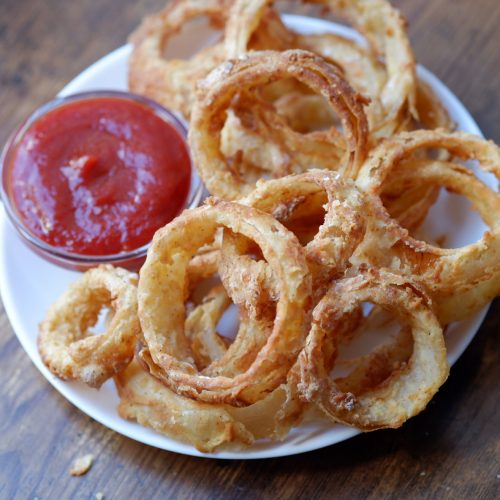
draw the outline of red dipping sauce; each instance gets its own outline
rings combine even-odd
[[[155,231],[170,221],[186,207],[191,183],[191,162],[185,139],[185,130],[175,117],[162,108],[139,97],[124,97],[117,93],[103,93],[103,96],[85,95],[56,105],[32,121],[13,141],[3,160],[2,185],[10,203],[14,218],[18,218],[28,233],[62,252],[87,256],[109,256],[132,251],[149,243]],[[167,122],[160,112],[169,114]]]

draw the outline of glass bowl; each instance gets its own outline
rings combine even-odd
[[[7,216],[23,242],[32,250],[50,262],[68,269],[83,271],[101,264],[111,264],[133,270],[138,270],[144,261],[151,242],[135,249],[107,255],[90,255],[74,253],[51,245],[41,239],[30,230],[23,221],[13,201],[8,184],[9,173],[12,165],[11,158],[23,137],[33,124],[52,110],[59,108],[68,104],[96,98],[117,98],[132,101],[146,106],[156,115],[173,127],[186,142],[187,136],[187,126],[170,111],[148,98],[127,92],[105,90],[80,93],[64,97],[58,97],[42,106],[35,111],[22,123],[12,133],[4,147],[0,159],[0,194]],[[191,165],[190,187],[184,208],[193,208],[199,205],[203,196],[203,185],[194,168],[190,158]]]

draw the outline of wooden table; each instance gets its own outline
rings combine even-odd
[[[500,302],[496,300],[475,340],[452,370],[448,381],[423,414],[411,420],[400,430],[375,432],[308,454],[286,458],[252,461],[224,461],[188,457],[151,448],[123,437],[93,421],[61,397],[39,373],[21,347],[0,304],[0,498],[90,498],[99,491],[107,498],[248,498],[331,497],[344,498],[498,498],[500,493],[499,387],[500,369],[498,354],[500,322]],[[0,142],[4,142],[12,128],[40,104],[52,98],[63,85],[91,63],[125,42],[128,33],[138,24],[142,16],[160,7],[163,1],[110,0],[99,2],[69,2],[62,0],[3,0],[0,15]],[[477,120],[485,135],[500,144],[500,11],[497,0],[474,2],[467,0],[397,0],[396,4],[410,20],[410,33],[418,60],[434,72],[454,91]],[[74,458],[90,452],[97,458],[91,470],[81,478],[70,477],[68,470]]]

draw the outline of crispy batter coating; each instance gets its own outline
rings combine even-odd
[[[324,212],[321,217],[321,222],[312,238],[305,246],[306,258],[313,277],[315,293],[322,295],[332,278],[341,274],[349,264],[349,259],[363,238],[365,230],[365,223],[361,214],[367,198],[351,181],[341,181],[336,173],[320,170],[312,170],[305,173],[269,181],[259,182],[255,190],[240,202],[271,214],[284,225],[294,227],[293,222],[314,210],[320,209]]]
[[[417,83],[415,58],[406,31],[406,21],[400,13],[386,0],[307,0],[313,3],[320,4],[347,21],[368,40],[370,49],[374,55],[383,58],[387,75],[385,84],[379,96],[372,96],[378,98],[382,112],[381,117],[371,124],[371,134],[373,138],[387,137],[400,130],[402,125],[411,116],[417,117],[416,102]]]
[[[176,394],[158,381],[134,361],[126,370],[115,377],[115,382],[121,399],[118,409],[119,414],[124,418],[136,421],[140,424],[192,445],[202,452],[211,452],[228,443],[237,442],[244,445],[251,445],[254,441],[253,435],[246,429],[244,425],[238,422],[221,406],[199,402]]]

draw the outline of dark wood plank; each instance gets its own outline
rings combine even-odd
[[[108,498],[138,497],[147,498],[274,498],[279,497],[362,498],[499,498],[500,448],[498,417],[500,366],[498,356],[500,321],[500,301],[496,300],[476,338],[452,370],[450,378],[425,412],[396,431],[383,431],[357,437],[344,443],[300,456],[269,460],[230,462],[192,458],[150,448],[113,433],[74,408],[45,381],[22,350],[0,305],[0,498],[90,498],[100,491]],[[3,0],[0,15],[0,142],[4,142],[14,126],[37,106],[49,99],[68,81],[88,65],[121,44],[143,15],[163,5],[160,0],[87,2]],[[411,22],[410,33],[419,61],[437,74],[460,98],[475,117],[487,137],[500,143],[500,71],[500,11],[496,1],[398,0],[394,3],[403,10]],[[76,479],[67,473],[73,459],[87,453],[95,454],[95,464],[85,476]]]

